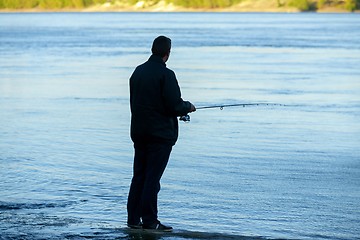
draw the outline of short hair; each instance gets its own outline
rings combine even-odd
[[[158,56],[163,57],[170,52],[171,46],[171,39],[167,37],[163,36],[158,36],[160,37],[155,38],[153,42],[152,49],[151,49],[153,54]]]

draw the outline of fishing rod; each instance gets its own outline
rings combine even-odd
[[[262,106],[260,105],[269,106],[287,106],[283,104],[273,103],[238,103],[236,104],[228,104],[214,105],[197,107],[196,110],[209,109],[219,108],[221,110],[226,107],[236,107],[240,106],[244,107],[249,106]],[[190,120],[190,115],[180,116],[179,120],[186,122],[189,122]]]
[[[215,105],[207,106],[197,107],[196,110],[207,109],[216,108],[220,108],[218,109],[223,110],[224,107],[233,107],[240,106],[244,107],[249,106],[258,106],[262,105],[269,106],[285,106],[284,104],[272,103],[240,103],[236,104],[231,104]]]

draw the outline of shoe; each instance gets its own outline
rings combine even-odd
[[[143,224],[140,222],[137,224],[131,224],[127,223],[127,226],[132,229],[142,229],[143,228]]]
[[[172,227],[164,225],[159,222],[155,223],[151,225],[147,226],[143,226],[143,229],[148,230],[152,230],[166,232],[170,232],[174,229]]]

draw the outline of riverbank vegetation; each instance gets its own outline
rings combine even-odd
[[[76,10],[95,11],[99,10],[104,11],[108,10],[112,11],[116,10],[123,11],[129,10],[134,11],[138,10],[142,11],[151,10],[168,11],[185,10],[194,11],[244,11],[327,11],[355,11],[360,9],[360,0],[0,0],[0,9],[12,11],[46,11],[53,10],[57,11]]]

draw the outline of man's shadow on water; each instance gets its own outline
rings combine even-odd
[[[261,240],[265,239],[261,237],[254,237],[244,236],[229,234],[222,233],[206,232],[202,232],[182,230],[175,230],[171,232],[146,231],[142,230],[126,229],[122,229],[125,237],[121,239],[136,240],[155,240],[178,239],[183,239],[202,240],[206,240],[210,239],[215,240]]]
[[[132,240],[160,240],[167,234],[165,233],[157,232],[153,232],[149,231],[139,230],[125,229],[124,232],[127,235],[125,239]]]

